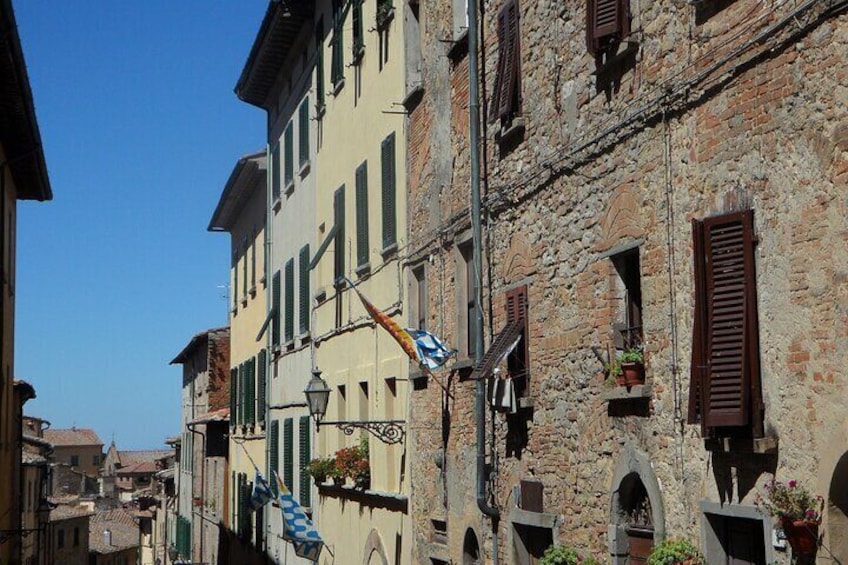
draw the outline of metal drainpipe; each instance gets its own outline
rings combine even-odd
[[[483,353],[482,269],[482,243],[479,146],[480,142],[479,121],[478,4],[478,0],[467,0],[468,16],[469,112],[469,126],[471,157],[471,196],[474,286],[475,298],[475,364],[479,364]],[[493,563],[498,564],[497,520],[500,516],[499,509],[490,506],[486,498],[486,484],[488,480],[488,471],[485,458],[486,425],[485,381],[481,379],[476,381],[475,398],[476,438],[477,449],[476,464],[476,501],[481,512],[492,519],[493,553]]]
[[[200,542],[199,546],[200,552],[200,561],[204,562],[204,541],[203,543],[204,518],[203,511],[204,513],[205,491],[206,445],[206,434],[193,428],[196,424],[187,423],[186,427],[192,434],[201,435],[201,475],[200,480],[201,484],[200,495],[201,501],[199,526],[200,524]],[[193,484],[192,486],[192,494],[193,496]],[[194,501],[192,496],[192,506]]]

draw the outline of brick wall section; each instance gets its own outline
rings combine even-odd
[[[848,16],[797,17],[801,27],[784,26],[752,48],[739,51],[756,35],[782,22],[794,7],[739,0],[714,13],[711,2],[695,6],[665,1],[632,3],[634,36],[641,48],[605,93],[584,46],[585,3],[520,2],[522,91],[526,131],[522,141],[506,151],[496,143],[494,125],[487,130],[486,315],[489,336],[503,324],[503,290],[523,281],[529,285],[532,418],[527,423],[527,445],[510,452],[510,430],[503,415],[495,416],[498,469],[494,479],[494,499],[505,517],[515,504],[511,491],[520,479],[533,476],[545,483],[545,511],[564,517],[558,539],[606,560],[613,470],[627,444],[647,454],[662,487],[666,533],[677,538],[698,536],[700,500],[750,503],[771,472],[805,481],[815,491],[826,495],[836,460],[847,450],[844,366],[848,360],[848,140],[848,64]],[[709,456],[696,426],[686,425],[693,301],[691,219],[752,206],[759,242],[756,253],[761,360],[767,431],[780,439],[779,452],[772,458],[735,454]],[[422,3],[425,94],[410,115],[410,246],[428,260],[429,324],[450,343],[456,343],[454,237],[468,228],[467,59],[449,62],[442,39],[451,35],[450,11],[444,1]],[[412,500],[416,559],[423,563],[431,553],[432,518],[448,520],[448,553],[458,562],[466,527],[477,530],[486,559],[491,559],[491,531],[474,502],[473,384],[455,372],[442,375],[453,396],[447,398],[435,384],[413,392],[410,425]],[[654,390],[645,414],[621,417],[603,398],[603,368],[591,350],[611,341],[613,315],[612,264],[600,253],[639,237],[647,377]],[[497,59],[494,18],[500,3],[484,2],[486,86],[492,87]],[[500,554],[509,563],[509,521],[499,522]],[[628,119],[641,108],[643,119]],[[432,202],[438,195],[438,219]]]
[[[221,409],[229,406],[230,384],[230,347],[229,330],[209,333],[208,354],[209,379],[208,383],[209,407],[210,411]]]

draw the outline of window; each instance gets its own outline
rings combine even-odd
[[[362,8],[363,0],[352,0],[352,12],[353,34],[353,47],[352,58],[354,63],[358,63],[364,52],[364,36],[363,27]]]
[[[641,283],[639,249],[635,248],[615,255],[611,257],[615,270],[615,287],[613,291],[614,300],[617,302],[616,319],[613,323],[615,344],[617,349],[631,349],[643,345],[642,310]]]
[[[370,418],[369,411],[370,406],[369,395],[369,384],[365,381],[359,382],[359,419],[362,421],[366,421]]]
[[[760,383],[756,280],[754,249],[755,243],[753,210],[735,213],[693,221],[693,241],[695,302],[689,406],[689,423],[700,422],[704,436],[723,437],[763,437],[763,407]]]
[[[294,488],[293,484],[294,480],[293,443],[293,418],[287,418],[284,420],[283,435],[283,447],[284,451],[283,472],[283,481],[285,485],[290,492],[294,492]]]
[[[310,476],[307,469],[309,463],[311,459],[311,452],[310,431],[311,429],[309,416],[301,416],[299,420],[299,492],[300,504],[306,507],[311,506],[311,493]]]
[[[310,248],[308,244],[301,248],[299,255],[299,264],[300,268],[299,275],[299,330],[301,334],[306,334],[310,328],[310,307],[311,303],[310,292],[310,273],[309,269],[310,257]]]
[[[500,120],[502,127],[509,127],[513,119],[521,114],[520,54],[519,27],[519,13],[517,0],[506,0],[498,15],[497,25],[498,47],[498,63],[495,83],[490,111],[490,121]]]
[[[506,293],[506,311],[507,325],[518,324],[518,342],[507,355],[507,364],[509,376],[513,379],[513,383],[515,387],[516,396],[523,397],[529,393],[527,378],[529,374],[529,332],[527,316],[528,302],[527,298],[528,290],[526,285],[511,290]]]
[[[92,458],[92,463],[95,467],[96,466],[100,464],[100,455],[94,455]]]
[[[294,149],[293,142],[293,126],[292,122],[289,122],[284,133],[284,141],[285,145],[284,154],[285,161],[284,165],[285,183],[284,182],[285,188],[288,192],[292,188],[294,180],[294,160],[293,153]]]
[[[590,53],[599,59],[614,53],[622,40],[630,34],[630,23],[629,0],[587,0],[587,47]]]
[[[244,398],[245,414],[245,424],[253,426],[256,422],[255,406],[256,390],[256,384],[255,373],[256,359],[252,358],[244,363],[246,378],[246,382]]]
[[[79,465],[79,456],[77,455],[71,455],[70,458],[70,465],[73,467],[78,467]]]
[[[238,302],[238,262],[239,260],[238,253],[234,250],[233,255],[232,269],[233,273],[232,296],[233,302],[232,307],[234,313],[237,310]]]
[[[356,218],[357,267],[362,269],[369,261],[368,204],[367,171],[367,162],[363,162],[356,170],[355,180]]]
[[[243,255],[242,261],[243,275],[242,296],[243,300],[247,300],[248,288],[248,259],[249,247],[248,238],[245,236],[242,243]]]
[[[476,326],[475,322],[476,308],[475,277],[473,262],[473,250],[470,242],[459,248],[459,257],[460,263],[458,283],[457,287],[459,291],[458,300],[460,304],[460,330],[457,335],[465,334],[466,339],[464,344],[466,357],[474,359],[476,349]]]
[[[453,27],[454,41],[459,40],[467,32],[468,26],[468,0],[453,0]]]
[[[302,169],[310,160],[309,152],[309,100],[308,95],[302,102],[299,108],[299,115],[298,119],[299,129],[299,165]]]
[[[256,228],[254,227],[252,235],[251,244],[252,249],[251,258],[251,286],[252,292],[256,292],[254,291],[256,284],[257,258],[256,256],[257,250],[257,244],[258,234]]]
[[[274,478],[274,474],[278,471],[279,467],[279,420],[272,420],[270,428],[269,441],[270,445],[269,458],[269,471],[268,475],[270,479],[271,488],[275,496],[278,494],[278,489],[277,482]]]
[[[259,352],[257,361],[258,369],[258,384],[257,407],[258,416],[257,419],[259,423],[264,425],[265,421],[266,401],[267,377],[267,351],[264,349]]]
[[[427,290],[425,272],[424,266],[420,266],[412,271],[413,279],[413,286],[415,310],[415,317],[414,321],[416,329],[426,330],[427,322]]]
[[[271,163],[269,168],[271,176],[272,194],[272,201],[275,202],[280,198],[281,188],[280,184],[281,180],[280,167],[280,150],[279,141],[273,145],[271,152]]]
[[[234,367],[230,371],[230,427],[235,428],[237,421],[237,406],[238,384],[238,369]]]
[[[323,113],[325,105],[324,65],[324,25],[323,16],[317,21],[315,34],[316,40],[316,68],[315,66],[316,80],[315,86],[316,94],[316,114],[320,117]]]
[[[57,533],[57,547],[60,549],[64,548],[65,542],[65,530],[63,529],[59,529]]]
[[[285,342],[291,342],[294,338],[294,301],[295,297],[294,286],[294,259],[289,259],[285,265],[285,337],[284,335]]]
[[[344,219],[345,213],[344,184],[334,192],[334,221],[337,229],[334,241],[334,281],[337,285],[341,283],[345,275],[344,246]]]
[[[278,346],[280,345],[281,330],[280,325],[281,311],[280,313],[281,303],[281,275],[280,271],[276,271],[273,276],[272,283],[272,298],[273,302],[272,306],[273,310],[272,329],[272,344]]]
[[[335,93],[343,86],[344,77],[343,34],[344,28],[344,9],[342,0],[333,0],[333,27],[332,48],[331,79]]]
[[[397,244],[396,192],[396,182],[395,161],[396,157],[395,146],[395,135],[393,131],[382,143],[381,150],[382,180],[382,216],[383,248],[385,252]]]

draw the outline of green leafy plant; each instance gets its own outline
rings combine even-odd
[[[376,18],[377,27],[381,28],[389,22],[393,11],[393,5],[391,0],[382,0],[378,2]]]
[[[822,496],[812,494],[795,480],[790,480],[784,483],[773,479],[766,484],[762,494],[758,495],[756,504],[772,516],[784,521],[804,520],[808,522],[820,523],[824,501]]]
[[[697,547],[687,540],[665,540],[655,547],[646,562],[646,565],[704,565],[705,561],[703,556],[700,552]]]
[[[618,359],[615,359],[610,362],[604,364],[604,369],[608,376],[608,379],[613,379],[622,373],[621,367]]]
[[[641,346],[631,348],[627,349],[618,356],[616,360],[619,365],[625,363],[643,363],[644,357],[643,352]]]
[[[542,565],[576,565],[580,564],[580,559],[576,551],[566,546],[550,546],[545,552],[539,562]]]
[[[327,458],[318,458],[311,460],[307,466],[307,471],[317,483],[322,483],[329,477],[333,477],[337,473],[336,460],[332,456]]]

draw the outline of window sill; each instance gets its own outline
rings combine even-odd
[[[371,265],[370,262],[367,262],[355,268],[355,273],[359,279],[370,273],[371,269]]]
[[[608,402],[612,402],[620,400],[625,400],[646,398],[650,398],[652,395],[652,385],[648,384],[641,385],[635,385],[631,387],[617,386],[609,390],[602,393],[602,399]]]
[[[522,138],[525,132],[526,125],[524,117],[515,117],[508,127],[502,127],[496,135],[496,141],[500,144],[511,143],[516,142]]]
[[[246,307],[248,303],[248,299],[246,295],[241,298],[241,303],[242,307]]]
[[[468,52],[468,31],[467,27],[462,33],[456,34],[450,48],[448,50],[447,54],[448,58],[455,62],[465,56]]]
[[[306,344],[311,340],[311,332],[307,330],[299,334],[297,339],[299,340],[301,346],[305,345]]]
[[[326,105],[324,104],[320,104],[322,105],[316,105],[315,109],[316,113],[316,120],[321,120],[322,118],[325,114],[326,110]]]
[[[422,84],[417,84],[409,89],[401,103],[407,111],[411,111],[419,103],[423,97],[425,89]]]
[[[765,454],[776,454],[778,450],[779,439],[773,435],[761,438],[704,438],[704,448],[710,452]]]
[[[384,261],[388,260],[397,254],[398,250],[398,246],[397,242],[395,242],[383,248],[381,252]]]
[[[308,174],[311,168],[311,164],[308,159],[301,163],[298,173],[299,177],[302,179]]]
[[[345,84],[345,80],[344,78],[340,78],[333,86],[333,90],[331,91],[331,95],[335,97],[336,96],[340,93],[343,88]]]
[[[337,498],[343,500],[349,500],[358,502],[365,506],[373,508],[382,508],[407,513],[408,505],[408,497],[404,495],[370,490],[360,490],[352,486],[344,485],[336,485],[329,483],[317,485],[319,496]]]
[[[287,197],[290,197],[293,192],[294,192],[295,184],[293,180],[289,181],[284,190],[284,192]]]
[[[365,47],[366,46],[362,45],[357,48],[353,49],[352,57],[351,66],[355,66],[359,65],[363,58],[365,53]]]
[[[347,282],[345,278],[343,277],[338,277],[340,278],[336,278],[333,282],[333,286],[336,291],[339,292],[343,291],[346,287],[347,286]]]
[[[618,63],[635,54],[639,48],[639,43],[635,41],[626,41],[624,44],[624,49],[620,51],[605,61],[599,66],[591,74],[599,77],[608,74]]]
[[[383,17],[376,20],[376,29],[379,31],[384,31],[395,17],[395,8],[391,7],[387,13]]]
[[[280,197],[278,196],[277,196],[274,201],[272,205],[272,210],[276,213],[280,211],[282,202]]]

